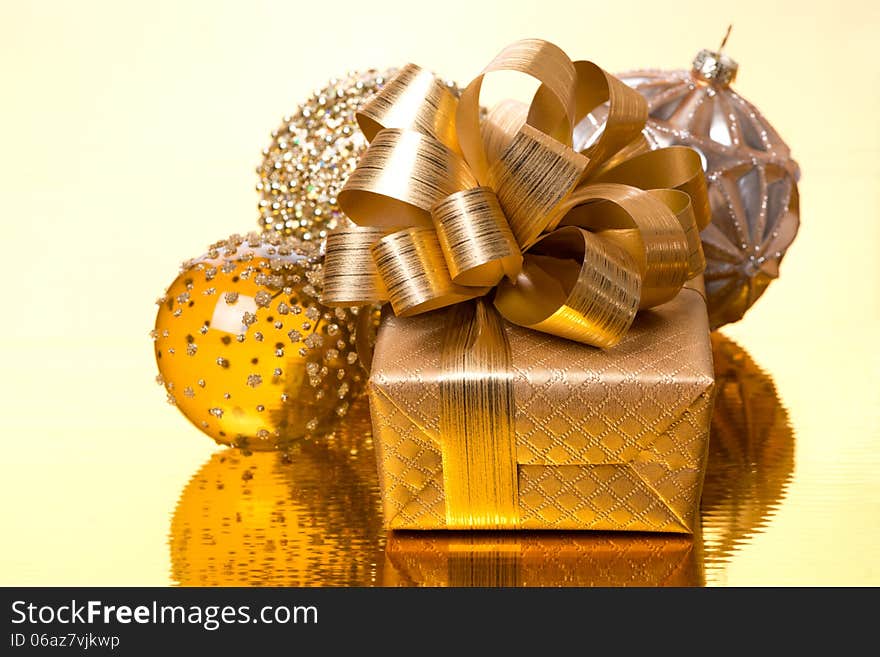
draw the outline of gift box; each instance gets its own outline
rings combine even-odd
[[[689,536],[574,532],[395,532],[388,539],[382,583],[387,586],[481,586],[485,587],[518,586],[560,587],[565,586],[700,586],[704,584],[700,544]]]
[[[512,445],[498,444],[498,418],[476,436],[444,435],[444,431],[456,433],[448,399],[450,378],[498,378],[498,374],[450,368],[443,355],[451,333],[472,320],[463,319],[461,306],[405,318],[387,315],[379,330],[368,388],[386,526],[390,529],[459,529],[490,528],[615,530],[690,533],[695,531],[707,454],[714,385],[712,353],[704,298],[697,289],[685,288],[670,302],[641,313],[618,346],[603,350],[517,326],[500,319],[494,324],[503,335],[509,360],[503,377],[511,388]]]
[[[423,68],[408,64],[356,114],[369,146],[337,197],[341,209],[353,223],[327,234],[322,301],[332,307],[391,305],[375,344],[369,392],[387,527],[394,529],[588,529],[692,533],[694,529],[706,456],[713,378],[704,295],[684,285],[700,276],[705,264],[699,236],[711,217],[700,155],[686,146],[651,150],[642,134],[648,114],[645,98],[592,62],[572,59],[550,42],[530,38],[506,46],[459,94]],[[485,111],[481,104],[482,79],[501,70],[529,76],[541,84],[529,104],[512,97]],[[599,135],[585,141],[580,127],[600,109],[605,117]]]

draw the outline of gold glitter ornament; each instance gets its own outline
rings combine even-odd
[[[713,330],[727,323],[738,321],[779,275],[779,266],[799,227],[799,197],[797,185],[800,171],[787,146],[773,127],[754,105],[736,93],[730,86],[735,80],[739,64],[719,50],[700,50],[689,71],[640,70],[617,75],[621,80],[641,93],[648,100],[649,118],[644,134],[652,149],[680,145],[690,146],[701,155],[708,184],[712,221],[700,234],[707,265],[704,273],[710,323]],[[605,118],[597,113],[579,127],[583,140],[590,140]]]
[[[365,375],[358,361],[355,338],[356,310],[343,308],[329,309],[320,303],[323,257],[318,247],[274,232],[261,235],[235,236],[212,245],[204,256],[188,262],[160,300],[153,337],[160,382],[166,389],[169,398],[191,422],[219,443],[247,449],[264,450],[283,448],[297,438],[324,434],[333,429],[335,420],[345,415],[351,401],[363,390]]]
[[[339,79],[332,80],[323,88],[317,91],[291,116],[285,116],[282,125],[272,133],[272,143],[263,152],[263,161],[258,168],[259,220],[260,229],[280,231],[307,241],[324,239],[328,231],[349,224],[337,203],[337,195],[368,145],[356,122],[355,112],[383,86],[394,70],[382,72],[372,69],[365,72],[351,73]]]

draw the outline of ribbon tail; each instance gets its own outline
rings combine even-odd
[[[487,302],[480,300],[454,306],[446,320],[441,359],[444,375],[440,388],[441,400],[440,428],[447,527],[451,529],[511,529],[519,526],[518,488],[514,425],[514,397],[510,347],[499,315]]]

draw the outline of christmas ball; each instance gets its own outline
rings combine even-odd
[[[236,237],[212,245],[206,255],[183,264],[181,272],[160,300],[153,337],[160,384],[164,385],[169,399],[191,422],[218,442],[246,449],[265,450],[285,447],[295,439],[329,432],[337,419],[345,415],[351,401],[362,391],[365,375],[358,362],[355,333],[357,319],[355,309],[328,309],[321,304],[322,256],[317,246],[274,233]]]
[[[288,452],[255,452],[247,457],[234,448],[215,453],[192,478],[182,492],[171,522],[169,541],[172,579],[181,586],[366,586],[380,581],[385,553],[381,506],[370,434],[370,417],[365,398],[359,401],[335,433],[321,440],[297,441]]]
[[[698,54],[690,71],[667,71],[645,70],[622,74],[622,80],[642,93],[648,102],[649,118],[645,134],[653,148],[678,144],[692,147],[701,154],[709,186],[712,222],[701,234],[707,264],[705,276],[710,322],[713,329],[740,319],[779,274],[779,266],[799,227],[798,165],[791,157],[789,148],[759,110],[730,87],[738,69],[736,62],[721,53],[704,50]]]
[[[337,203],[337,196],[368,144],[356,123],[355,112],[382,87],[394,71],[369,70],[332,80],[323,88],[317,91],[291,116],[284,117],[282,124],[272,134],[271,144],[263,152],[263,160],[258,168],[259,224],[262,229],[280,231],[307,241],[317,241],[326,237],[327,232],[348,222]]]
[[[773,380],[740,346],[719,333],[714,333],[712,339],[716,379],[716,394],[712,422],[707,470],[701,504],[704,544],[707,563],[715,568],[727,561],[736,549],[767,524],[784,497],[794,469],[795,438],[786,409],[780,400]]]

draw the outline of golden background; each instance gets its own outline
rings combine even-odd
[[[0,331],[2,421],[0,585],[151,585],[198,581],[313,583],[468,583],[480,562],[502,563],[507,583],[619,583],[621,568],[635,583],[786,584],[880,584],[877,540],[880,535],[880,357],[876,348],[880,317],[880,186],[880,83],[875,47],[880,15],[876,4],[854,0],[822,5],[791,1],[745,0],[722,10],[706,1],[601,3],[479,3],[448,0],[419,20],[411,2],[385,2],[375,9],[354,2],[175,3],[58,2],[4,3],[0,9],[0,210],[8,290]],[[692,546],[601,537],[570,545],[512,539],[487,546],[455,538],[430,545],[386,544],[371,509],[370,456],[355,416],[338,445],[304,455],[298,465],[262,463],[266,478],[241,479],[235,467],[215,472],[218,448],[163,402],[147,334],[155,319],[153,301],[174,277],[180,260],[201,254],[211,241],[256,227],[255,168],[272,129],[313,89],[346,70],[417,63],[464,83],[507,42],[530,35],[550,39],[576,58],[590,58],[612,72],[644,67],[686,68],[699,47],[716,47],[729,21],[735,26],[726,51],[741,63],[736,90],[757,104],[788,142],[801,166],[802,229],[775,282],[746,319],[716,340],[716,353],[734,381],[717,427],[704,510],[704,533]],[[265,485],[262,502],[250,488],[239,497],[202,497],[213,478]],[[332,480],[341,473],[360,483],[349,489]],[[559,567],[535,574],[535,563]],[[291,535],[277,540],[264,527]]]

